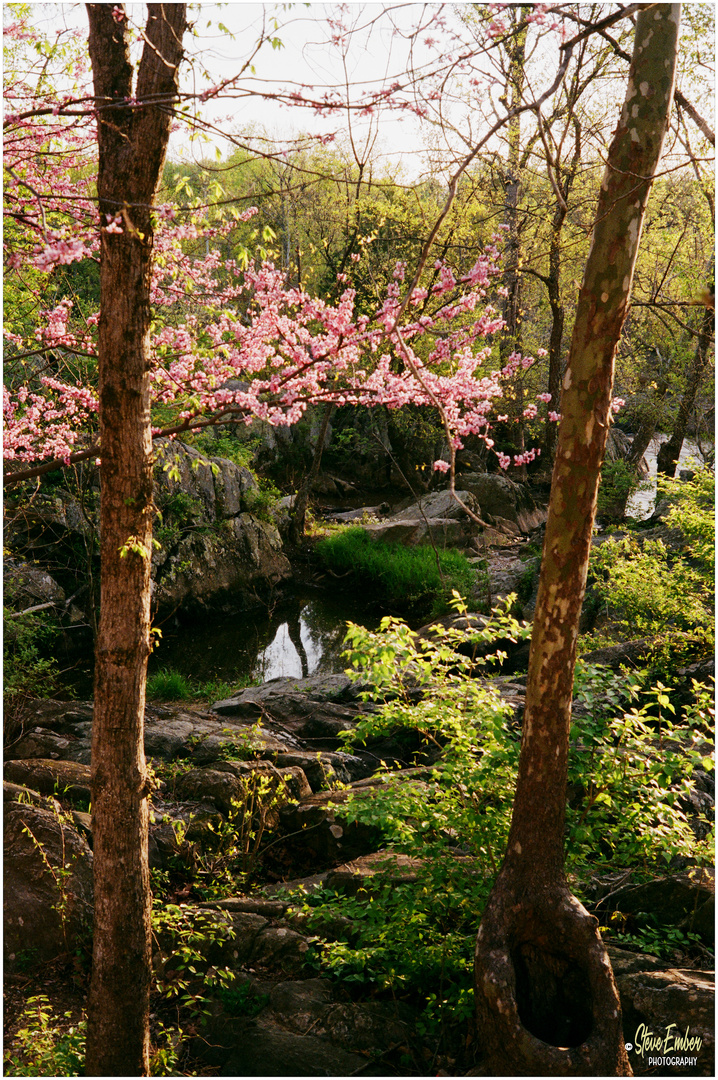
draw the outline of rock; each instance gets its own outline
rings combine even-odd
[[[467,516],[466,512],[457,499],[464,503],[471,511],[480,517],[480,507],[474,495],[468,490],[456,490],[456,499],[449,490],[432,492],[422,497],[416,502],[411,503],[392,516],[395,520],[418,519],[423,520],[423,518],[444,520],[465,520]]]
[[[3,582],[5,602],[18,610],[41,604],[51,604],[58,608],[64,606],[65,592],[48,572],[39,567],[16,557],[5,560],[3,568]]]
[[[313,792],[335,787],[337,783],[349,783],[366,775],[366,763],[360,758],[353,755],[337,751],[323,751],[309,752],[294,751],[276,754],[276,767],[298,766],[302,769]]]
[[[160,459],[154,473],[154,501],[161,514],[154,531],[160,547],[152,557],[153,604],[160,610],[236,610],[258,605],[262,597],[291,578],[292,572],[276,526],[252,514],[260,496],[257,484],[250,471],[225,458],[205,457],[189,445],[160,439],[154,446]],[[52,496],[38,495],[24,515],[15,515],[6,541],[13,550],[45,555],[49,545],[67,545],[71,552],[81,543],[91,543],[98,529],[96,491],[86,506],[64,491]],[[63,591],[41,567],[33,568],[17,559],[17,585],[29,596],[40,592],[56,605],[66,603]],[[83,584],[84,567],[75,567],[79,585]],[[77,621],[83,614],[70,608],[70,621]],[[77,565],[76,555],[69,556],[70,567]]]
[[[38,806],[9,802],[4,809],[4,945],[6,964],[12,969],[28,950],[39,960],[47,961],[68,950],[89,933],[92,913],[92,854],[87,844],[61,815]]]
[[[431,518],[426,521],[422,518],[402,518],[392,519],[374,524],[370,523],[363,525],[365,532],[375,540],[389,544],[401,544],[405,546],[414,546],[432,543],[439,548],[466,547],[469,543],[474,530],[467,524],[459,520],[447,518]]]
[[[180,776],[175,785],[175,794],[181,799],[213,801],[219,811],[227,815],[236,814],[240,808],[245,809],[249,803],[255,804],[259,800],[263,805],[271,801],[274,807],[290,798],[299,799],[311,794],[311,789],[301,769],[295,766],[279,770],[270,761],[259,761],[250,762],[228,761],[217,762],[214,768],[198,768],[192,769]],[[264,796],[258,800],[258,796],[264,777],[270,784]]]
[[[59,814],[61,810],[60,803],[54,798],[44,796],[29,787],[4,780],[3,785],[3,802],[19,802],[39,806],[55,814]]]
[[[280,678],[242,691],[232,698],[216,702],[212,710],[222,716],[233,716],[249,719],[262,718],[267,727],[301,740],[304,748],[337,751],[342,745],[340,734],[353,728],[359,715],[370,711],[371,707],[357,700],[362,687],[341,675],[297,679]],[[348,755],[342,762],[349,771],[359,772],[359,756]],[[365,776],[371,771],[362,762],[362,770]]]
[[[627,913],[652,912],[659,922],[697,933],[706,944],[713,944],[715,939],[715,870],[711,868],[698,868],[694,867],[682,874],[665,877],[637,885],[627,884],[616,889],[611,897],[609,910],[616,910]]]
[[[269,926],[262,929],[255,939],[249,960],[253,967],[266,969],[287,974],[299,974],[309,959],[310,944],[305,936],[285,926]]]
[[[622,1006],[625,1042],[632,1044],[629,1059],[635,1075],[656,1075],[656,1063],[650,1057],[660,1057],[658,1075],[672,1075],[715,1076],[715,989],[713,972],[670,969],[627,972],[615,975]],[[643,1040],[649,1032],[665,1044],[666,1037],[671,1039],[667,1054],[645,1048],[643,1055],[638,1052],[643,1046]],[[674,1048],[677,1037],[701,1041],[677,1052]],[[677,1058],[677,1063],[673,1064],[670,1058]]]
[[[376,506],[367,506],[342,512],[334,511],[325,511],[323,516],[327,520],[338,522],[375,523],[386,516],[389,511],[389,503],[382,503]]]
[[[410,1041],[413,1034],[411,1027],[415,1017],[414,1011],[402,1002],[374,1001],[376,1002],[339,1003],[328,1008],[314,1030],[318,1036],[351,1052],[368,1053],[385,1051]]]
[[[282,918],[287,908],[287,904],[281,901],[240,896],[197,905],[201,908],[223,910],[221,911],[248,913],[259,915],[267,919]]]
[[[474,472],[461,474],[461,486],[476,498],[481,508],[481,516],[494,523],[500,519],[516,526],[521,533],[527,533],[545,522],[547,514],[546,509],[538,505],[528,485],[517,483],[498,473],[479,473]]]
[[[341,804],[346,801],[350,791],[335,792],[321,792],[304,799],[300,803],[287,805],[280,810],[280,820],[283,831],[289,835],[288,840],[294,857],[303,856],[304,862],[315,868],[333,865],[375,851],[380,841],[379,829],[356,822],[348,822],[342,817]]]
[[[308,1033],[294,1034],[285,1031],[279,1026],[267,1022],[249,1025],[240,1033],[236,1032],[237,1024],[227,1024],[230,1045],[234,1043],[219,1071],[219,1076],[348,1076],[356,1074],[361,1070],[361,1075],[381,1075],[381,1068],[375,1071],[367,1067],[367,1058],[348,1052]],[[213,1039],[221,1040],[222,1035],[213,1027],[209,1030]]]
[[[421,628],[416,632],[418,637],[431,641],[442,640],[441,629],[461,631],[465,636],[464,640],[451,645],[458,653],[476,660],[486,657],[500,651],[508,655],[501,670],[512,672],[526,668],[530,641],[519,638],[515,640],[505,636],[489,642],[478,638],[472,642],[472,631],[476,634],[484,629],[490,621],[488,617],[480,613],[468,613],[464,615],[447,615],[439,618]]]
[[[442,548],[451,547],[467,547],[476,531],[476,526],[449,491],[439,491],[425,495],[417,502],[411,502],[382,521],[363,523],[363,529],[374,539],[385,543],[409,546],[430,543]],[[460,491],[456,493],[477,516],[480,508],[474,498],[468,491]]]
[[[91,796],[89,766],[70,761],[61,761],[37,759],[6,761],[4,768],[4,775],[6,779],[17,784],[21,784],[47,795],[58,795],[71,799],[90,800]]]
[[[37,727],[13,744],[12,749],[13,754],[19,759],[28,758],[26,759],[38,758],[58,760],[72,757],[75,749],[76,739],[66,737],[39,727]]]
[[[665,961],[649,954],[637,953],[614,945],[608,942],[605,947],[611,961],[611,965],[615,976],[632,974],[636,972],[644,972],[659,971],[665,969]]]
[[[639,639],[625,642],[581,654],[581,659],[587,663],[604,665],[618,671],[623,667],[629,666],[633,667],[638,666],[643,659],[648,655],[655,646],[655,641],[651,639]]]
[[[416,882],[417,871],[422,864],[422,860],[394,852],[381,851],[375,853],[359,857],[328,872],[325,881],[326,887],[348,895],[356,895],[359,891],[366,893],[370,887],[372,879],[378,874],[396,884]]]
[[[324,1016],[333,999],[333,986],[327,979],[308,979],[293,981],[282,981],[273,987],[269,996],[269,1004],[277,1020],[290,1029],[303,1033]]]
[[[152,600],[160,610],[233,610],[256,606],[259,596],[289,580],[292,574],[289,562],[281,550],[281,536],[276,528],[245,513],[227,520],[226,526],[213,532],[197,532],[181,538],[169,554],[152,561],[156,569]]]
[[[253,717],[261,715],[263,708],[288,695],[301,694],[309,700],[314,702],[359,703],[361,693],[367,687],[352,680],[347,675],[338,674],[334,675],[318,675],[302,679],[286,678],[282,677],[269,680],[256,687],[250,687],[241,691],[232,698],[213,704],[212,710],[222,715],[249,715]],[[234,703],[241,707],[247,705],[247,710],[238,711]]]

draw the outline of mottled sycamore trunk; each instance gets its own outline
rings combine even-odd
[[[98,121],[98,190],[101,231],[101,313],[99,327],[99,418],[101,457],[101,616],[96,651],[92,763],[92,822],[94,857],[94,923],[92,979],[88,1007],[86,1074],[102,1076],[147,1075],[149,1067],[149,996],[151,965],[150,913],[151,901],[147,852],[148,786],[143,743],[146,665],[150,647],[150,565],[152,545],[152,452],[149,372],[150,278],[153,236],[150,210],[165,156],[185,22],[185,4],[149,4],[145,44],[134,87],[126,19],[114,20],[113,5],[91,4],[87,6],[90,30],[89,39]],[[122,232],[107,231],[107,216],[118,218]]]
[[[620,1002],[596,922],[570,893],[564,874],[564,833],[567,763],[572,692],[579,617],[585,589],[599,475],[608,431],[615,351],[628,308],[634,266],[647,199],[660,156],[672,99],[680,6],[659,4],[639,12],[625,104],[609,151],[563,386],[562,413],[532,639],[518,778],[506,857],[485,912],[477,938],[475,976],[479,1036],[487,1075],[631,1075],[622,1036]]]

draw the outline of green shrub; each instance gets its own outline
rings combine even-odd
[[[43,654],[48,650],[59,631],[57,626],[44,612],[17,616],[11,611],[4,608],[3,673],[3,689],[5,716],[6,720],[13,715],[24,698],[50,696],[59,683],[59,671],[57,661]]]
[[[599,517],[609,520],[622,520],[627,501],[638,491],[645,486],[636,468],[631,468],[623,459],[612,461],[604,461],[601,470],[600,482],[597,499],[597,512]]]
[[[70,1013],[61,1018],[54,1015],[46,995],[39,995],[28,999],[20,1020],[20,1026],[15,1035],[6,1041],[4,1055],[4,1075],[9,1076],[80,1076],[84,1074],[85,1030],[87,1025],[84,1020],[73,1026],[68,1025]]]
[[[450,550],[435,550],[430,546],[407,547],[375,541],[361,527],[352,527],[320,540],[316,549],[323,562],[335,574],[352,573],[365,589],[381,597],[384,602],[404,609],[427,607],[433,600],[435,613],[442,604],[445,610],[453,590],[468,596],[476,586],[477,574],[463,554]]]
[[[476,664],[456,652],[456,646],[472,635],[447,629],[431,642],[419,641],[401,621],[385,618],[378,634],[350,624],[348,636],[350,675],[371,687],[377,710],[363,717],[355,729],[342,737],[350,748],[369,739],[410,730],[419,735],[420,751],[439,746],[442,752],[438,762],[404,778],[387,775],[383,782],[355,792],[341,808],[342,817],[380,828],[387,848],[411,857],[414,880],[404,882],[388,869],[372,878],[370,889],[350,897],[326,891],[300,899],[305,913],[318,936],[327,922],[341,926],[338,915],[350,918],[351,932],[323,944],[317,962],[321,971],[372,990],[410,998],[423,1006],[425,1028],[433,1030],[472,1014],[472,956],[477,924],[505,850],[518,765],[520,734],[509,707],[490,684],[476,679]],[[577,705],[570,734],[569,781],[572,795],[567,811],[567,865],[580,898],[581,883],[597,871],[631,866],[638,877],[661,876],[674,855],[711,859],[711,837],[697,841],[682,809],[694,767],[709,769],[710,689],[694,683],[692,701],[679,712],[668,687],[651,685],[644,673],[620,674],[579,663],[576,684]],[[480,635],[487,642],[527,633],[509,615],[512,598]],[[696,942],[685,936],[682,944],[692,948]]]
[[[151,700],[172,701],[190,700],[193,696],[193,687],[191,681],[174,669],[162,669],[157,672],[148,676],[146,686],[146,697]]]
[[[672,503],[666,522],[669,528],[678,529],[682,536],[682,545],[669,548],[662,539],[643,539],[639,531],[617,539],[612,537],[593,549],[589,571],[592,588],[592,603],[604,611],[609,621],[614,624],[613,636],[662,635],[665,631],[690,632],[709,640],[713,632],[714,574],[715,563],[714,540],[714,475],[708,468],[698,471],[692,481],[661,481],[661,491]]]

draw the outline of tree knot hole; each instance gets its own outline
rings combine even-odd
[[[516,975],[516,1002],[520,1021],[530,1033],[545,1043],[559,1047],[577,1047],[587,1040],[593,1028],[592,992],[587,971],[575,960],[563,954],[549,951],[525,941],[514,949],[511,957]]]

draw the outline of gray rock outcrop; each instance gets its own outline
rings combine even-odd
[[[4,804],[4,864],[3,887],[4,925],[4,951],[7,964],[11,968],[22,963],[24,953],[30,952],[34,960],[49,960],[71,949],[77,940],[89,932],[92,908],[92,854],[88,845],[62,814],[41,806],[12,801]]]

